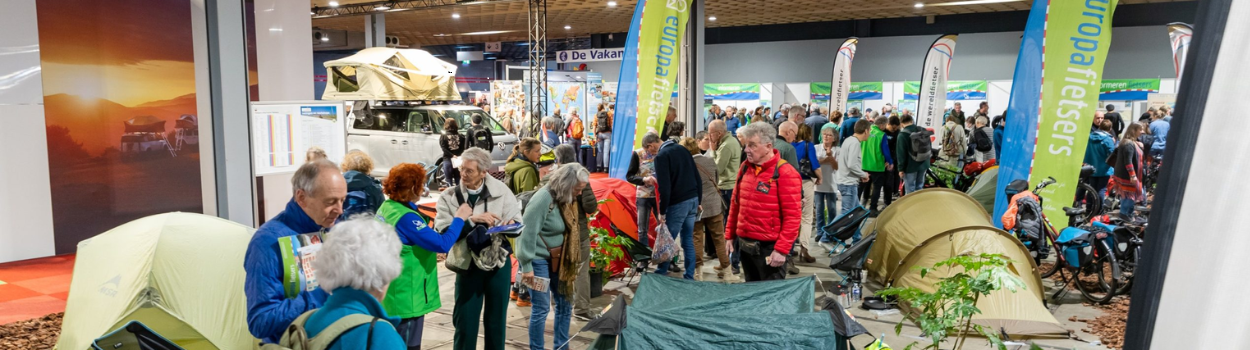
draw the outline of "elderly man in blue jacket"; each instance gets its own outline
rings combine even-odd
[[[278,215],[261,226],[251,239],[245,256],[244,267],[246,272],[245,287],[248,310],[247,317],[249,332],[266,343],[276,343],[280,340],[282,333],[298,316],[307,311],[320,308],[329,295],[320,288],[309,291],[301,291],[293,298],[287,298],[283,282],[283,267],[278,238],[307,233],[323,231],[331,227],[342,212],[342,207],[346,194],[346,182],[335,163],[322,159],[309,162],[299,167],[292,179],[294,197]]]

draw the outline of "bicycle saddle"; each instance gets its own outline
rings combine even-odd
[[[1078,208],[1064,207],[1063,209],[1064,213],[1068,216],[1074,216],[1081,215],[1085,213],[1085,209],[1083,208]]]

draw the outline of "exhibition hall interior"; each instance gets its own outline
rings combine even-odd
[[[1250,138],[1245,137],[1250,51],[1249,0],[5,0],[0,22],[0,349],[226,350],[335,349],[894,349],[1129,350],[1250,348],[1250,282],[1241,271],[1250,223]]]

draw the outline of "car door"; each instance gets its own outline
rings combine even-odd
[[[414,109],[409,112],[410,128],[409,136],[410,135],[406,156],[409,162],[419,162],[431,166],[442,156],[442,152],[439,142],[439,138],[438,129],[435,125],[434,120],[442,120],[437,115],[436,111],[425,109]]]
[[[374,166],[373,176],[385,176],[391,167],[401,162],[403,150],[399,148],[399,138],[404,136],[401,122],[397,122],[395,113],[391,110],[369,110],[359,112],[361,115],[353,117],[347,138],[348,150],[360,150],[369,155],[374,161]],[[403,118],[402,114],[398,117]]]

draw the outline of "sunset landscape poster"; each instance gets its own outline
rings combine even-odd
[[[137,218],[170,211],[203,212],[202,204],[191,11],[189,0],[127,0],[105,1],[39,0],[37,6],[56,249],[57,254],[73,253],[80,241]]]

